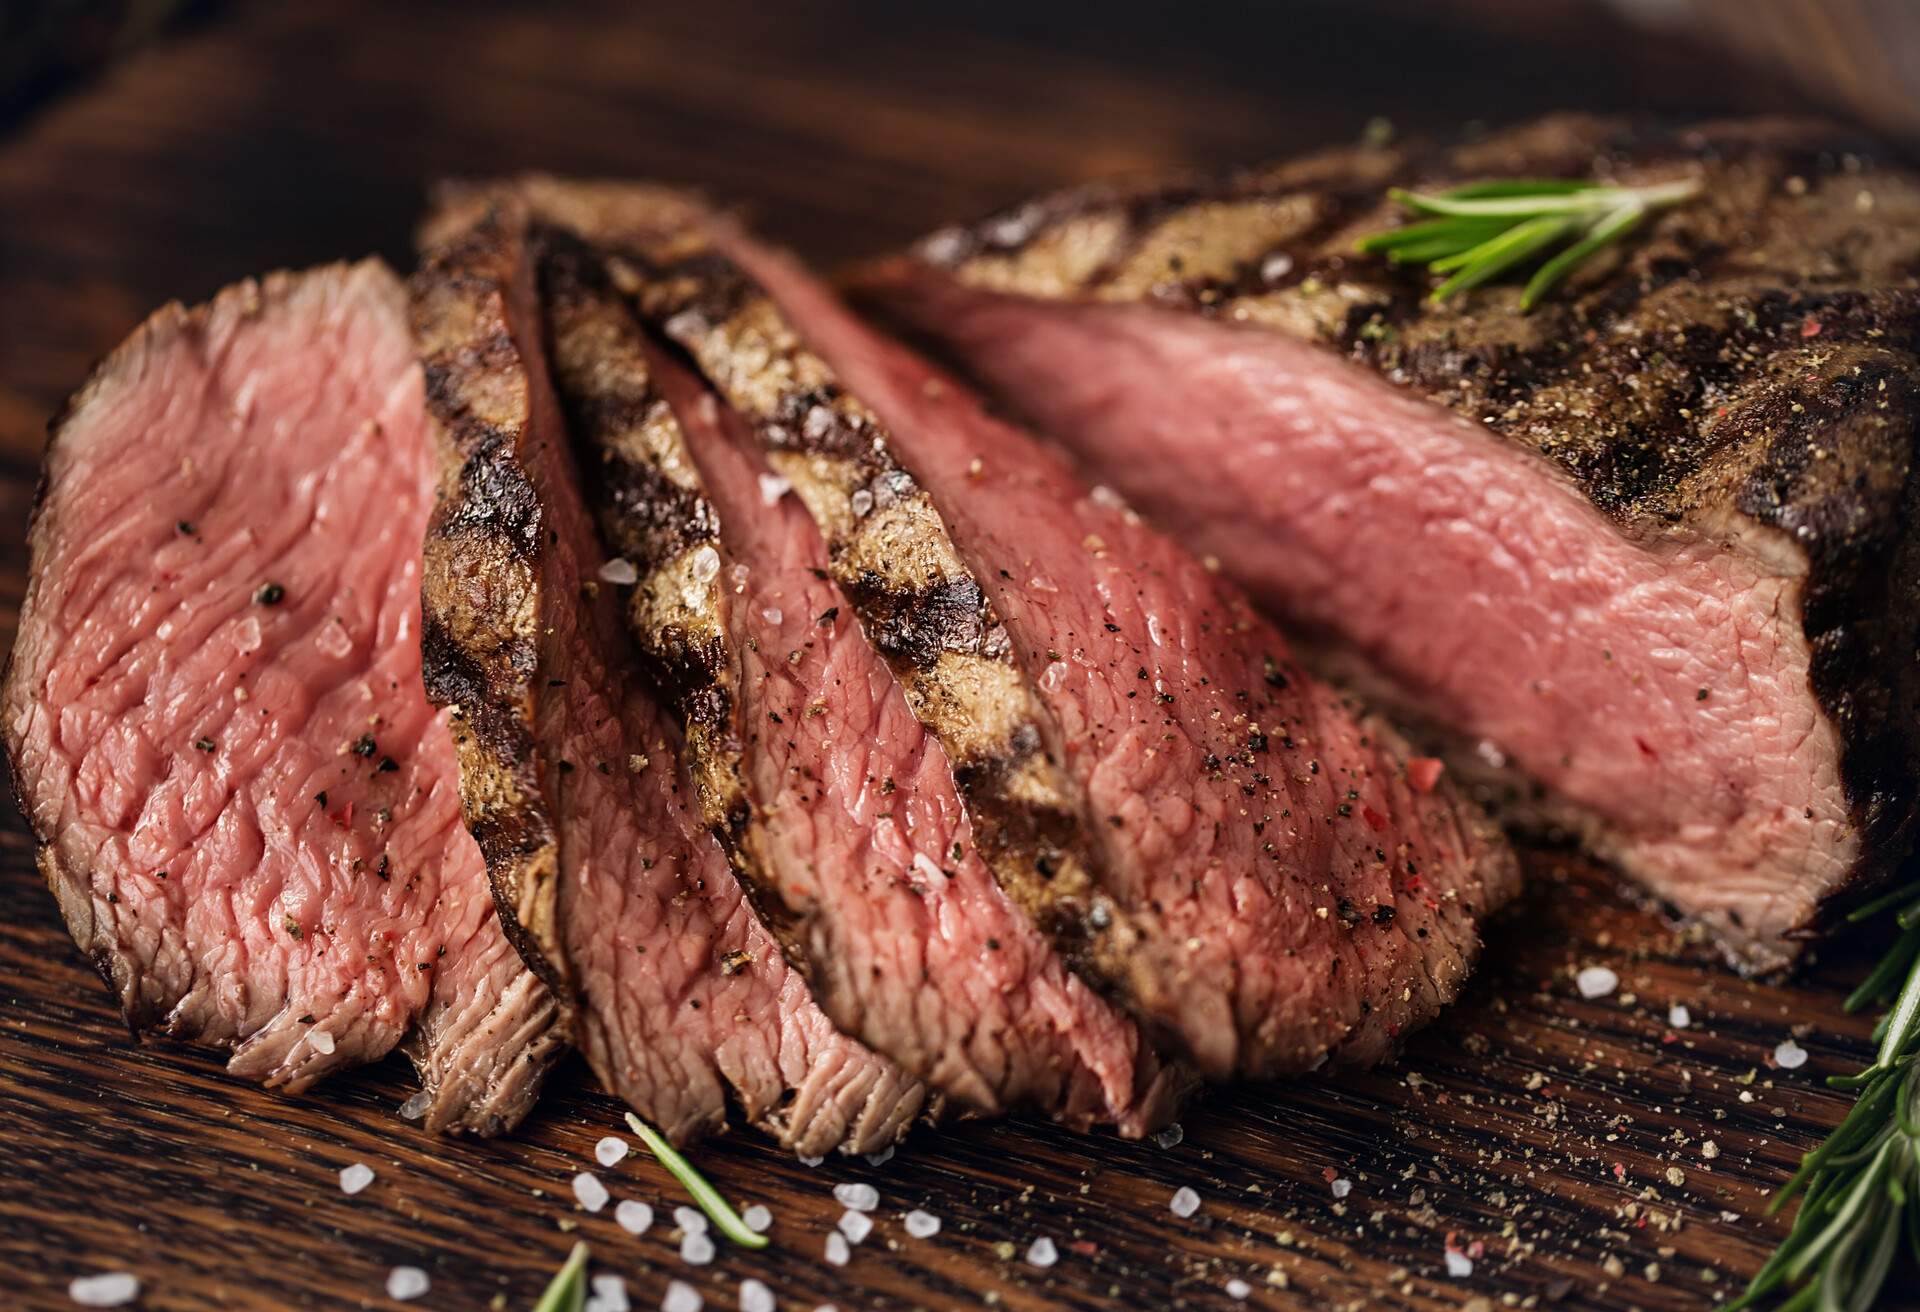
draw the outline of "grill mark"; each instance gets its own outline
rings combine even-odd
[[[808,917],[791,909],[758,853],[742,761],[738,663],[727,640],[722,583],[727,561],[714,509],[698,483],[698,474],[677,419],[656,389],[639,326],[606,276],[598,258],[577,236],[555,227],[542,227],[539,242],[542,297],[557,389],[583,468],[600,468],[607,477],[585,480],[602,539],[634,564],[638,579],[621,587],[628,627],[648,668],[684,726],[683,754],[707,825],[719,838],[755,913],[773,935],[786,960],[812,986],[819,977],[806,951]],[[703,579],[699,563],[704,557],[713,563]]]
[[[507,219],[490,212],[461,235],[430,251],[410,285],[410,315],[425,369],[429,430],[438,455],[439,486],[423,552],[423,674],[430,701],[455,708],[450,722],[460,768],[461,811],[482,853],[507,935],[568,1011],[575,1006],[557,916],[558,841],[541,802],[531,726],[538,629],[537,565],[544,520],[537,496],[513,455],[531,418],[527,387],[502,290],[513,282],[516,258]]]

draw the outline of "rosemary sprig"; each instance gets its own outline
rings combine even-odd
[[[728,1239],[744,1247],[759,1249],[769,1245],[767,1237],[750,1229],[723,1196],[661,1135],[630,1111],[624,1118],[645,1145],[687,1191],[693,1200]]]
[[[1798,1170],[1768,1209],[1776,1213],[1796,1196],[1804,1196],[1790,1233],[1740,1297],[1720,1310],[1734,1312],[1776,1299],[1780,1311],[1861,1312],[1874,1306],[1903,1247],[1920,1266],[1920,884],[1915,882],[1854,911],[1848,919],[1858,922],[1891,914],[1902,936],[1845,1006],[1850,1013],[1876,1001],[1890,1007],[1875,1030],[1876,1060],[1855,1076],[1829,1078],[1829,1086],[1861,1091],[1851,1112],[1825,1142],[1805,1155]]]
[[[1581,180],[1525,179],[1471,184],[1433,195],[1392,189],[1392,198],[1421,220],[1363,237],[1357,244],[1359,252],[1384,254],[1392,262],[1426,265],[1433,273],[1449,275],[1430,294],[1435,304],[1559,250],[1538,267],[1525,285],[1520,302],[1523,311],[1531,310],[1564,277],[1598,252],[1621,241],[1653,211],[1686,201],[1699,191],[1694,179],[1639,188],[1604,186]]]
[[[533,1312],[583,1312],[587,1287],[586,1268],[589,1255],[588,1244],[577,1241],[564,1263],[557,1272],[534,1307]]]

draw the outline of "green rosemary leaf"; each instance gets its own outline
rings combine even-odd
[[[1551,259],[1536,272],[1523,289],[1520,304],[1522,311],[1531,310],[1548,291],[1570,272],[1597,252],[1621,239],[1642,221],[1647,211],[1639,202],[1632,202],[1618,208],[1594,226],[1586,236]]]
[[[1904,1053],[1920,1022],[1920,966],[1910,971],[1906,982],[1889,1015],[1875,1065],[1889,1068],[1899,1056]]]
[[[534,1307],[533,1312],[581,1312],[584,1306],[587,1283],[585,1272],[590,1250],[585,1242],[577,1242],[564,1263],[558,1270]]]
[[[1846,918],[1849,923],[1859,923],[1872,918],[1894,905],[1908,902],[1920,897],[1920,882],[1915,882],[1891,891],[1853,910]]]
[[[1545,262],[1527,283],[1520,302],[1523,312],[1530,310],[1555,286],[1596,253],[1623,240],[1653,210],[1682,202],[1696,194],[1699,184],[1691,179],[1638,188],[1562,179],[1509,179],[1470,184],[1432,195],[1394,188],[1388,194],[1417,221],[1361,237],[1354,246],[1359,253],[1383,255],[1394,264],[1424,264],[1437,274],[1449,275],[1431,294],[1436,303],[1543,257]]]
[[[1461,256],[1434,263],[1435,271],[1459,269],[1430,295],[1436,303],[1491,279],[1566,236],[1573,222],[1564,216],[1546,216],[1522,222],[1502,236],[1488,241]]]
[[[1920,955],[1920,926],[1908,930],[1853,993],[1844,1002],[1843,1009],[1850,1014],[1857,1011],[1871,1002],[1882,1000],[1911,967],[1916,957]]]
[[[721,1194],[661,1135],[630,1111],[624,1118],[645,1145],[687,1191],[693,1200],[728,1239],[744,1247],[759,1249],[769,1245],[767,1237],[750,1229]]]

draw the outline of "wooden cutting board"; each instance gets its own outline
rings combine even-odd
[[[1837,1006],[1861,960],[1836,958],[1791,988],[1744,981],[1614,893],[1605,875],[1571,858],[1538,853],[1526,902],[1501,921],[1471,994],[1388,1071],[1223,1092],[1191,1110],[1173,1147],[1076,1137],[1027,1120],[919,1132],[891,1161],[801,1165],[744,1133],[701,1150],[698,1161],[730,1196],[773,1209],[775,1247],[685,1269],[665,1218],[679,1198],[662,1169],[638,1156],[601,1173],[616,1196],[650,1201],[663,1220],[641,1239],[572,1206],[568,1182],[619,1115],[570,1064],[520,1134],[498,1142],[432,1141],[395,1114],[410,1088],[397,1060],[294,1100],[228,1080],[213,1056],[160,1043],[133,1045],[58,923],[16,814],[0,835],[0,1304],[65,1309],[68,1279],[103,1268],[138,1272],[147,1308],[385,1307],[385,1272],[403,1262],[430,1272],[429,1308],[527,1308],[576,1237],[650,1309],[676,1276],[728,1309],[747,1275],[772,1285],[784,1307],[1227,1308],[1237,1279],[1254,1307],[1707,1309],[1759,1263],[1782,1227],[1760,1218],[1769,1193],[1847,1105],[1819,1082],[1861,1062],[1868,1026]],[[239,5],[15,124],[0,149],[0,618],[10,640],[24,578],[23,533],[47,414],[144,312],[173,295],[196,300],[243,274],[377,250],[399,262],[430,177],[525,167],[690,181],[753,204],[764,229],[824,261],[870,252],[1048,185],[1127,170],[1255,158],[1352,136],[1372,114],[1442,124],[1563,107],[1710,112],[1782,107],[1762,80],[1729,78],[1713,100],[1688,56],[1598,29],[1576,48],[1385,24],[1373,10],[1321,8],[1192,19],[992,2],[939,18],[859,3],[766,9],[741,0],[544,14],[479,4]],[[870,1181],[882,1194],[875,1231],[838,1270],[820,1256],[844,1181]],[[1592,964],[1618,973],[1614,994],[1584,1001],[1572,976]],[[916,1207],[943,1219],[936,1238],[909,1239],[899,1217]],[[338,1190],[337,1171],[359,1160],[378,1178],[353,1199]],[[1793,1034],[1812,1056],[1799,1070],[1774,1069],[1774,1047]],[[1191,1219],[1167,1208],[1183,1184],[1204,1199]],[[1024,1256],[1044,1236],[1059,1253],[1045,1269]]]

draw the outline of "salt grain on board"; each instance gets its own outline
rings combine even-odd
[[[710,1229],[709,1218],[699,1210],[682,1204],[674,1209],[673,1216],[677,1227],[685,1234],[704,1234]]]
[[[1337,1178],[1331,1181],[1330,1187],[1333,1197],[1337,1199],[1344,1199],[1351,1194],[1353,1186],[1351,1179]]]
[[[873,1230],[874,1223],[867,1214],[850,1210],[843,1213],[837,1224],[837,1229],[853,1244],[857,1245],[864,1241]]]
[[[697,1290],[683,1281],[673,1280],[669,1284],[660,1304],[661,1312],[701,1312],[704,1300]]]
[[[895,1145],[889,1144],[879,1152],[865,1155],[865,1159],[870,1165],[875,1166],[883,1165],[894,1157],[896,1150]]]
[[[430,1290],[430,1281],[426,1272],[418,1267],[408,1266],[397,1266],[390,1271],[385,1286],[388,1297],[396,1301],[409,1301],[422,1297]]]
[[[1684,1004],[1674,1004],[1670,1009],[1668,1015],[1668,1023],[1671,1028],[1678,1029],[1685,1029],[1691,1026],[1691,1018],[1689,1009]]]
[[[1471,1276],[1474,1269],[1474,1262],[1463,1253],[1453,1249],[1447,1249],[1445,1253],[1446,1266],[1449,1277],[1459,1279]]]
[[[357,1194],[369,1186],[375,1178],[375,1172],[363,1163],[356,1162],[341,1170],[339,1174],[339,1185],[342,1192],[350,1196]]]
[[[1176,1147],[1183,1141],[1184,1132],[1180,1123],[1176,1122],[1169,1125],[1154,1136],[1154,1142],[1160,1149],[1170,1149]]]
[[[689,1233],[684,1235],[680,1247],[680,1257],[690,1265],[700,1266],[708,1264],[713,1260],[716,1250],[714,1242],[710,1236],[704,1233]]]
[[[599,1165],[610,1168],[617,1164],[627,1156],[630,1150],[628,1143],[616,1136],[605,1136],[595,1144],[595,1158]]]
[[[918,1239],[929,1238],[939,1233],[942,1223],[938,1217],[922,1209],[916,1209],[907,1213],[904,1219],[904,1228],[910,1237]]]
[[[827,1236],[824,1249],[825,1260],[830,1264],[837,1266],[845,1266],[850,1258],[850,1248],[844,1235],[836,1231]]]
[[[1170,1199],[1169,1208],[1177,1217],[1188,1218],[1194,1215],[1201,1206],[1201,1198],[1191,1187],[1181,1186]]]
[[[1041,1237],[1034,1240],[1027,1250],[1026,1259],[1029,1264],[1044,1269],[1052,1267],[1059,1260],[1056,1246],[1050,1238]]]
[[[589,1213],[597,1213],[602,1210],[608,1201],[610,1196],[604,1184],[592,1173],[582,1172],[575,1175],[572,1180],[572,1192],[579,1204]]]
[[[69,1284],[69,1295],[76,1304],[87,1307],[103,1308],[118,1307],[131,1303],[139,1296],[140,1286],[137,1278],[132,1273],[114,1272],[78,1277]]]
[[[615,1220],[622,1229],[631,1235],[637,1236],[645,1234],[652,1226],[655,1214],[649,1204],[629,1199],[619,1203],[615,1210]]]
[[[1616,973],[1606,966],[1590,966],[1579,971],[1575,980],[1578,991],[1583,998],[1594,999],[1609,995],[1617,989],[1619,981]]]
[[[1239,1278],[1233,1278],[1226,1282],[1225,1289],[1229,1297],[1237,1301],[1244,1301],[1251,1295],[1251,1285],[1246,1281]]]
[[[424,1117],[432,1102],[432,1096],[423,1090],[412,1095],[400,1105],[399,1114],[406,1120],[418,1120]]]
[[[584,1312],[631,1312],[631,1305],[624,1278],[613,1274],[599,1274],[591,1278],[591,1293],[584,1306]]]
[[[746,1208],[742,1213],[742,1220],[749,1230],[759,1233],[764,1233],[771,1227],[773,1220],[770,1210],[763,1205],[755,1204]]]
[[[862,1183],[847,1183],[834,1186],[834,1197],[847,1209],[864,1212],[872,1210],[878,1206],[879,1196],[877,1189],[873,1185]]]
[[[797,1157],[803,1164],[811,1168],[819,1166],[825,1160],[825,1156],[811,1156],[802,1154]]]
[[[1790,1070],[1804,1066],[1808,1059],[1808,1052],[1793,1040],[1789,1038],[1778,1045],[1774,1051],[1774,1061],[1779,1068]]]
[[[740,1312],[776,1312],[776,1299],[769,1286],[758,1280],[750,1278],[742,1281],[739,1292],[739,1304]]]

